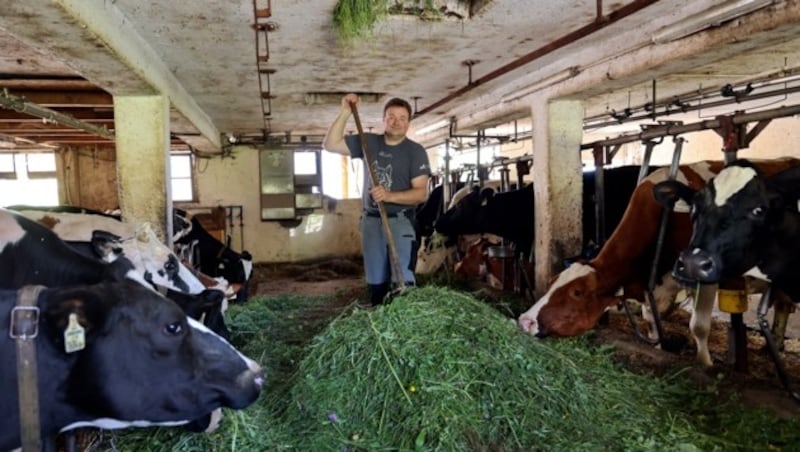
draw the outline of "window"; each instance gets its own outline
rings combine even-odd
[[[51,152],[42,152],[40,153],[24,153],[0,154],[0,205],[4,206],[19,205],[46,206],[54,206],[59,204],[58,187],[56,172],[55,154]]]
[[[191,154],[187,153],[180,154],[174,153],[170,155],[170,177],[172,197],[172,201],[195,201],[193,178],[193,158]]]
[[[345,158],[340,154],[322,150],[322,167],[325,168],[322,175],[322,185],[323,193],[333,198],[340,199],[345,199],[360,198],[360,190],[363,183],[363,167],[361,159],[352,159],[348,157]]]
[[[315,209],[322,207],[321,166],[321,151],[317,149],[294,150],[290,149],[262,149],[259,153],[260,179],[261,216],[261,220],[296,220],[303,216],[310,214]]]
[[[0,179],[17,179],[16,171],[15,158],[15,154],[0,154]]]

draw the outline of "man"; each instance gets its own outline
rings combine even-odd
[[[391,288],[392,277],[389,252],[377,203],[384,203],[406,286],[415,284],[414,268],[417,250],[413,220],[413,216],[416,206],[427,199],[430,168],[426,151],[422,146],[406,137],[412,113],[409,103],[399,98],[392,98],[384,107],[384,134],[365,133],[365,138],[370,162],[378,179],[372,187],[368,169],[365,165],[364,190],[362,195],[363,211],[360,223],[363,256],[370,301],[374,305],[380,304]],[[360,100],[356,94],[347,94],[342,99],[340,112],[325,136],[322,146],[327,150],[356,158],[364,158],[360,138],[357,134],[344,135],[345,127],[351,113],[351,105],[358,105]]]

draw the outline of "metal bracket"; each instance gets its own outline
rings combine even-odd
[[[13,339],[28,340],[36,338],[38,334],[38,328],[40,309],[35,306],[15,306],[11,311],[9,333],[9,337]]]

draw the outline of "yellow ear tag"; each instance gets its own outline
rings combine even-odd
[[[64,333],[64,339],[65,349],[67,353],[75,352],[85,348],[85,337],[84,328],[78,323],[78,319],[76,313],[70,313],[69,318],[68,325]]]

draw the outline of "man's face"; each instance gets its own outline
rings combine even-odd
[[[385,134],[392,138],[398,139],[405,136],[409,127],[410,120],[408,112],[405,108],[398,106],[394,106],[387,109],[384,116],[384,122]]]

